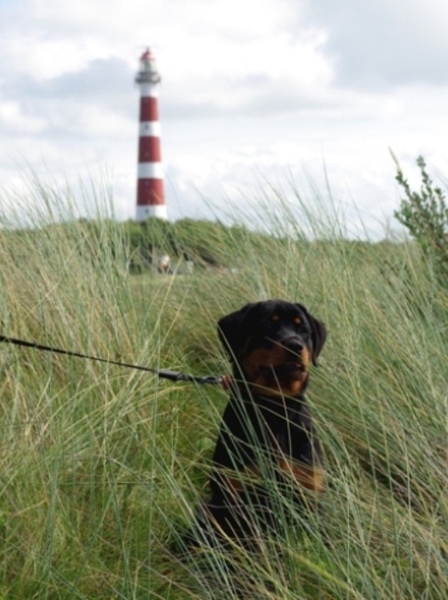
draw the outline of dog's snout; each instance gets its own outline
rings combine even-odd
[[[301,353],[303,349],[304,345],[301,339],[297,338],[287,340],[285,344],[285,348],[290,352],[297,355]]]

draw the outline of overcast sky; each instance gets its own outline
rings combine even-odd
[[[0,0],[0,180],[6,188],[23,186],[29,169],[60,182],[89,176],[112,184],[115,213],[119,219],[135,217],[135,201],[139,96],[134,81],[139,56],[148,44],[154,51],[162,78],[160,105],[168,212],[171,219],[207,216],[230,203],[233,211],[262,194],[265,187],[280,188],[292,202],[291,186],[313,201],[313,185],[326,197],[325,176],[329,179],[334,203],[344,208],[351,230],[359,229],[358,221],[379,236],[398,205],[398,190],[394,181],[394,165],[387,149],[391,147],[410,177],[416,176],[415,158],[422,153],[436,174],[448,175],[448,1],[433,0],[203,0]]]

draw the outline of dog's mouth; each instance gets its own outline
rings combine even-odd
[[[275,365],[266,365],[260,366],[260,370],[263,375],[275,378],[280,380],[287,379],[298,379],[302,378],[306,371],[304,364],[300,361],[288,361],[288,362]]]

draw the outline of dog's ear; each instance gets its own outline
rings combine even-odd
[[[237,362],[245,341],[245,325],[248,316],[253,310],[257,303],[251,303],[246,305],[237,311],[231,313],[221,318],[218,322],[218,335],[221,342],[232,362]]]
[[[298,303],[300,310],[304,312],[309,323],[311,328],[311,336],[313,348],[313,354],[312,359],[314,365],[317,365],[317,359],[323,347],[326,340],[327,335],[326,328],[323,322],[319,320],[309,313],[307,309],[302,305]]]

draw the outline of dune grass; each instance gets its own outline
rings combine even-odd
[[[3,334],[117,360],[202,374],[222,374],[229,371],[215,332],[217,318],[247,302],[274,297],[300,301],[328,325],[329,337],[308,393],[326,451],[328,483],[323,516],[327,540],[324,544],[318,526],[303,533],[292,527],[255,557],[236,550],[232,566],[218,550],[182,563],[172,551],[199,498],[205,496],[209,463],[226,394],[218,388],[162,381],[147,373],[5,345],[0,346],[1,427],[0,548],[0,599],[141,599],[238,598],[242,588],[246,598],[369,598],[443,599],[448,588],[447,404],[448,392],[446,372],[448,297],[412,244],[386,241],[378,244],[345,241],[336,234],[343,226],[308,213],[307,226],[314,226],[320,239],[306,240],[298,218],[285,211],[280,219],[266,208],[266,220],[273,224],[272,237],[238,236],[238,245],[224,235],[217,252],[230,258],[233,268],[167,276],[155,274],[131,275],[126,269],[125,243],[117,243],[118,230],[107,220],[98,222],[101,244],[94,248],[83,223],[72,219],[71,225],[42,227],[38,230],[0,231],[0,321]]]

